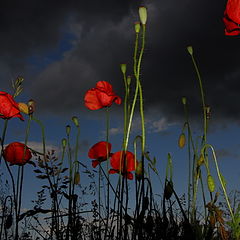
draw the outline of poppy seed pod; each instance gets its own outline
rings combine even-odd
[[[141,27],[140,22],[135,22],[135,32],[138,33],[140,32]]]
[[[126,72],[126,64],[124,63],[125,64],[120,64],[120,67],[123,74],[127,73]]]
[[[186,138],[184,133],[183,133],[179,136],[178,145],[181,149],[182,148],[184,147],[186,142]]]
[[[23,103],[19,102],[21,103],[18,103],[18,107],[21,113],[22,112],[26,114],[29,114],[29,108],[27,104]]]
[[[33,114],[31,113],[35,112],[35,107],[36,109],[35,102],[33,99],[30,99],[28,102],[28,106],[29,114]]]
[[[190,55],[193,55],[193,50],[192,46],[189,46],[188,45],[187,50]]]
[[[78,126],[79,128],[79,124],[78,119],[75,115],[74,117],[73,115],[72,120],[77,128]]]
[[[139,8],[139,14],[140,20],[143,25],[145,25],[147,20],[147,11],[146,7],[142,6],[140,7]]]
[[[68,136],[70,135],[71,127],[72,126],[68,125],[66,127],[66,132]]]
[[[62,147],[65,148],[66,148],[67,143],[67,139],[65,138],[63,138],[62,141]]]

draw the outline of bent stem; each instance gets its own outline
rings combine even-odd
[[[230,203],[226,190],[226,187],[224,182],[223,181],[223,177],[221,173],[220,172],[218,165],[216,156],[214,148],[209,144],[207,144],[203,147],[202,152],[202,153],[209,148],[211,149],[213,156],[214,161],[216,166],[217,174],[222,188],[224,193],[225,199],[227,203],[228,208],[233,222],[235,223],[235,219]]]

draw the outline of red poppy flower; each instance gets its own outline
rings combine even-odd
[[[224,12],[224,16],[223,20],[225,25],[225,35],[239,35],[240,33],[240,1],[238,0],[228,0],[225,11]]]
[[[126,177],[131,180],[133,179],[133,174],[130,172],[135,170],[135,158],[134,154],[128,151],[127,150],[124,157],[124,151],[120,151],[115,153],[114,153],[111,158],[110,162],[113,169],[110,169],[109,172],[111,174],[118,173],[122,172],[120,173],[124,176],[122,177]]]
[[[18,104],[16,103],[11,95],[5,92],[1,91],[0,92],[0,118],[7,119],[9,119],[13,117],[18,117],[22,120],[24,120],[22,116],[18,107]]]
[[[32,156],[30,151],[28,147],[25,148],[25,145],[25,144],[18,142],[14,142],[10,144],[4,149],[3,155],[4,159],[10,163],[10,165],[23,165],[27,163],[31,158]],[[24,150],[24,148],[25,149],[25,153]]]
[[[99,81],[98,83],[97,81],[96,87],[91,89],[87,91],[84,98],[85,104],[86,107],[91,110],[95,110],[100,109],[104,107],[108,107],[112,105],[113,101],[114,102],[117,104],[121,104],[121,98],[114,93],[112,89],[112,85],[109,83],[105,81]]]
[[[111,152],[110,154],[111,148],[111,144],[104,141],[102,141],[97,143],[91,147],[88,153],[89,158],[94,159],[96,159],[92,161],[92,165],[95,169],[96,167],[96,166],[102,162],[107,160],[107,158],[111,156]]]

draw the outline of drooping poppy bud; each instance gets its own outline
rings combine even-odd
[[[30,151],[28,147],[24,144],[19,142],[14,142],[10,144],[4,149],[3,156],[6,161],[10,163],[10,165],[24,165],[30,160],[32,156]]]
[[[192,46],[188,46],[187,49],[188,53],[192,56],[193,54],[193,50]]]
[[[164,192],[164,196],[168,201],[170,199],[173,193],[173,182],[172,181],[168,181],[166,185],[165,184]]]
[[[203,154],[201,154],[197,162],[197,166],[200,167],[204,162],[204,158]]]
[[[215,183],[213,178],[212,175],[208,175],[207,177],[207,181],[209,192],[214,192],[215,190]]]
[[[186,138],[184,133],[183,133],[179,136],[178,145],[181,149],[182,148],[184,147],[186,142]]]
[[[23,103],[19,102],[21,103],[18,103],[18,107],[20,111],[21,112],[22,112],[28,115],[29,113],[29,108],[27,104]]]
[[[143,176],[143,172],[142,161],[138,161],[140,162],[137,162],[135,173],[136,177],[137,180],[141,180]]]

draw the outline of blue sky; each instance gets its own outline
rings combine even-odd
[[[36,101],[36,117],[44,122],[48,145],[58,147],[65,134],[65,126],[71,123],[71,116],[79,117],[81,129],[79,159],[91,168],[91,162],[87,157],[88,148],[105,138],[105,110],[90,111],[84,107],[83,100],[84,93],[90,88],[94,87],[96,82],[102,80],[110,82],[118,95],[123,97],[123,86],[119,64],[123,62],[128,63],[130,73],[131,60],[134,37],[133,24],[138,19],[137,14],[139,4],[121,0],[121,4],[108,1],[99,4],[56,1],[49,3],[38,2],[33,5],[29,0],[19,6],[17,1],[5,4],[0,11],[4,13],[0,28],[4,34],[0,42],[1,57],[0,64],[1,90],[11,93],[10,81],[20,74],[25,78],[23,93],[16,101],[25,102],[32,98]],[[207,102],[212,109],[208,142],[213,145],[218,154],[219,164],[227,181],[229,190],[238,188],[240,178],[239,161],[240,155],[238,137],[240,132],[238,100],[240,71],[238,58],[240,49],[238,37],[233,38],[225,37],[222,19],[225,1],[185,1],[175,1],[146,1],[141,3],[148,7],[149,19],[147,25],[147,39],[142,71],[147,133],[147,149],[151,155],[156,157],[160,176],[163,181],[168,152],[172,154],[174,169],[174,180],[177,191],[186,193],[187,167],[187,150],[178,148],[177,141],[184,122],[184,115],[180,97],[185,96],[189,99],[191,120],[194,126],[195,138],[199,135],[202,122],[200,117],[201,111],[200,93],[190,57],[185,49],[189,45],[193,45],[195,55],[201,71]],[[110,140],[113,145],[113,151],[120,150],[122,138],[122,127],[123,111],[122,106],[113,105],[111,109],[110,122]],[[17,119],[11,119],[9,127],[6,143],[13,141],[24,141],[24,124]],[[36,192],[35,186],[39,184],[32,174],[32,165],[26,169],[24,195],[29,201]],[[39,127],[33,122],[29,142],[41,143],[41,135]],[[133,137],[140,133],[139,117],[136,117],[132,133]],[[11,9],[11,18],[6,14]]]

